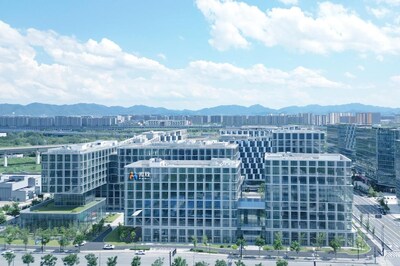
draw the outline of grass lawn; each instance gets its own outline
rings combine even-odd
[[[53,239],[45,246],[58,247],[59,247],[59,245],[58,241]],[[19,240],[15,240],[11,243],[14,245],[20,245],[24,246],[23,241],[18,239]],[[30,238],[28,242],[28,246],[31,246],[35,245],[34,240],[33,238]],[[4,238],[0,237],[0,245],[4,245],[4,242],[5,244]],[[73,246],[71,242],[70,245],[67,247],[71,247]],[[38,244],[37,246],[39,247],[42,245]]]
[[[145,246],[144,246],[139,243],[128,243],[121,241],[120,240],[116,229],[115,229],[109,233],[104,239],[104,242],[118,246],[119,245],[128,245],[135,249],[145,249],[149,247]]]
[[[99,202],[96,200],[95,200],[83,206],[77,206],[79,207],[71,206],[62,206],[64,207],[54,205],[54,202],[51,202],[45,206],[43,206],[38,209],[31,211],[34,212],[50,212],[55,213],[53,212],[62,213],[77,213],[89,208],[93,206]]]
[[[117,218],[121,216],[122,215],[117,213],[115,214],[110,214],[106,216],[104,220],[106,224],[107,223],[111,223],[114,222]]]
[[[34,157],[25,157],[23,158],[8,158],[8,167],[4,167],[4,158],[0,158],[0,173],[23,173],[21,172],[38,173],[38,175],[41,171],[41,165],[37,165],[36,162],[36,158]]]

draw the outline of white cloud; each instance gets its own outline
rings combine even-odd
[[[69,36],[64,36],[52,31],[41,31],[34,29],[19,31],[0,21],[0,92],[2,101],[10,103],[18,103],[43,102],[60,104],[82,102],[94,102],[102,104],[130,106],[136,104],[144,104],[154,106],[163,106],[171,108],[197,108],[222,104],[237,104],[248,105],[258,103],[273,107],[278,107],[293,104],[306,104],[314,102],[331,101],[326,95],[338,94],[338,91],[347,89],[346,85],[326,78],[321,71],[299,66],[289,71],[271,68],[258,64],[245,68],[230,64],[199,60],[190,62],[187,67],[180,69],[169,68],[157,61],[125,52],[119,45],[109,39],[81,41]],[[38,49],[50,59],[43,63],[38,53]]]
[[[358,65],[357,67],[360,71],[364,71],[365,69],[366,68],[362,65]]]
[[[346,77],[352,79],[356,78],[357,77],[353,74],[349,72],[345,72],[344,75]]]
[[[298,0],[280,0],[278,1],[286,5],[298,5]]]
[[[384,3],[392,6],[396,6],[400,5],[400,0],[377,0],[378,3]]]
[[[400,75],[396,75],[398,76],[392,76],[390,79],[391,81],[398,84],[399,86],[400,84]]]
[[[381,55],[377,55],[376,58],[376,60],[380,61],[378,62],[383,62],[384,61],[384,57]]]
[[[381,7],[382,8],[378,8],[366,7],[367,11],[371,14],[375,16],[375,17],[379,19],[384,17],[388,15],[391,11],[389,9]]]
[[[266,47],[282,46],[302,52],[308,52],[322,54],[333,52],[342,52],[348,50],[354,50],[360,53],[370,52],[382,54],[387,53],[400,53],[400,34],[393,32],[389,32],[369,21],[364,20],[355,13],[341,5],[328,2],[319,3],[316,15],[310,15],[298,7],[282,8],[273,8],[265,12],[256,7],[243,2],[215,0],[196,0],[197,6],[211,25],[211,38],[209,42],[212,46],[221,51],[233,48],[248,48],[254,40],[263,43]]]
[[[161,59],[165,61],[166,59],[167,61],[167,58],[165,54],[161,53],[157,54],[157,56]]]

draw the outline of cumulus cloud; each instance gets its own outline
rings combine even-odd
[[[298,5],[298,0],[280,0],[278,1],[286,5]]]
[[[379,19],[384,17],[388,15],[390,12],[390,10],[386,8],[377,8],[367,7],[367,11],[371,14],[375,16],[375,17]]]
[[[319,70],[311,69],[300,66],[288,71],[267,67],[261,63],[245,68],[231,64],[200,60],[189,62],[186,67],[179,69],[170,68],[155,60],[125,52],[118,44],[108,39],[82,41],[73,37],[61,35],[53,31],[41,31],[36,29],[18,30],[0,20],[0,91],[3,102],[16,103],[44,102],[60,104],[82,102],[93,102],[109,105],[122,105],[127,106],[138,104],[176,108],[197,108],[222,104],[238,104],[247,105],[258,103],[273,107],[277,107],[293,104],[308,104],[326,99],[327,103],[331,103],[330,96],[347,89],[346,85],[329,79]],[[42,60],[41,53],[45,54],[48,59]]]
[[[345,72],[344,75],[346,77],[352,79],[356,78],[357,77],[353,74],[349,72]]]
[[[221,51],[233,48],[247,48],[251,45],[251,41],[258,41],[268,47],[281,46],[302,52],[308,52],[322,54],[352,50],[362,53],[367,52],[380,53],[400,53],[400,34],[391,32],[359,17],[355,12],[346,8],[342,5],[325,2],[319,3],[316,14],[312,15],[295,6],[288,8],[273,8],[264,12],[257,7],[243,2],[215,0],[197,0],[196,4],[211,26],[211,38],[209,42],[212,46]]]

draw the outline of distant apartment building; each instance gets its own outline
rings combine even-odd
[[[151,127],[180,127],[187,126],[191,123],[187,120],[147,120],[146,122],[145,120],[145,125]]]
[[[237,200],[240,194],[240,187],[243,180],[240,175],[240,162],[236,160],[214,158],[210,160],[183,160],[175,161],[155,159],[143,160],[125,166],[124,182],[125,186],[125,207],[124,211],[125,225],[132,226],[139,229],[142,240],[148,242],[190,242],[192,236],[201,242],[204,234],[215,243],[231,243],[237,240]]]
[[[286,246],[296,240],[303,245],[310,246],[315,245],[318,233],[324,233],[325,239],[323,245],[327,245],[336,236],[346,240],[345,245],[353,245],[355,232],[352,228],[352,212],[353,190],[351,182],[351,160],[339,154],[300,154],[279,153],[275,154],[267,154],[265,158],[265,237],[267,243],[272,244],[277,233],[282,233],[283,242]]]

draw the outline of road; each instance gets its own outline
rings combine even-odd
[[[99,266],[106,266],[107,257],[118,256],[117,262],[119,266],[129,266],[134,256],[134,251],[128,250],[114,250],[110,251],[100,250],[98,251],[82,251],[78,255],[80,259],[80,265],[86,265],[86,259],[83,257],[89,253],[94,253],[99,259]],[[214,265],[217,259],[222,259],[228,262],[229,260],[227,255],[221,254],[214,254],[194,253],[190,252],[186,249],[178,249],[176,256],[180,256],[184,258],[190,266],[199,261],[204,261],[208,263],[212,266]],[[152,264],[158,257],[164,258],[164,265],[169,265],[169,253],[170,249],[164,248],[160,248],[158,249],[154,249],[147,251],[145,255],[141,255],[141,265],[148,266]],[[342,259],[326,261],[317,260],[317,266],[340,265],[355,265],[357,264],[362,265],[365,263],[373,264],[373,260]],[[250,258],[244,258],[243,261],[247,266],[252,266],[261,262],[263,266],[270,265],[275,265],[275,259],[258,258],[258,256],[253,256]],[[307,259],[303,258],[295,261],[292,259],[288,265],[309,266],[313,264],[312,259]],[[14,265],[22,265],[21,256],[25,253],[22,249],[21,251],[15,251],[16,257]],[[51,253],[58,258],[56,266],[63,266],[62,259],[66,254],[61,255],[56,253]],[[39,265],[40,259],[44,254],[40,253],[33,253],[36,262],[31,265]],[[0,257],[0,265],[7,265],[4,258]],[[232,263],[238,259],[231,259]],[[382,263],[379,265],[386,265]]]
[[[363,217],[363,224],[366,225],[369,220],[370,227],[370,231],[375,227],[375,235],[380,241],[385,243],[390,250],[396,251],[400,251],[400,222],[395,220],[393,216],[389,214],[385,215],[382,215],[382,218],[376,218],[374,214],[379,214],[378,204],[376,201],[376,199],[358,195],[354,194],[354,205],[353,212],[356,218],[360,219],[361,213]]]

